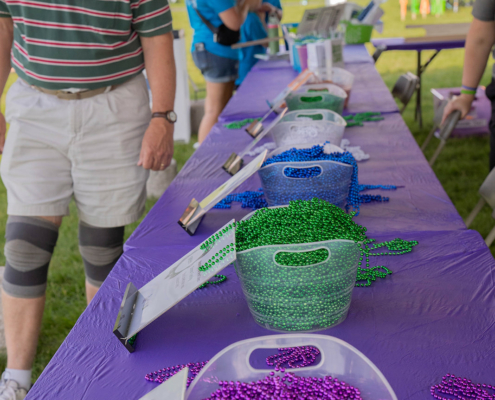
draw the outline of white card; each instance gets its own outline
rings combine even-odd
[[[141,398],[140,400],[184,400],[187,387],[187,380],[189,371],[189,367],[185,367],[185,368],[161,384],[153,390]]]
[[[201,249],[202,243],[141,288],[137,293],[133,315],[127,331],[126,339],[133,336],[179,302],[230,264],[236,259],[235,242],[235,225],[204,250]],[[230,250],[221,260],[217,260],[213,267],[204,272],[200,271],[199,267],[203,265],[221,250],[232,243]],[[214,236],[236,221],[232,220],[211,236]]]

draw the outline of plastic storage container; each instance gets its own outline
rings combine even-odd
[[[323,143],[327,141],[336,146],[340,146],[346,125],[346,121],[341,116],[334,112],[329,110],[307,110],[303,111],[293,111],[286,114],[283,118],[271,131],[272,139],[278,147],[289,145],[311,143]]]
[[[372,33],[374,27],[373,25],[353,24],[349,22],[344,22],[346,27],[345,32],[345,40],[346,44],[360,44],[370,42]]]
[[[330,77],[327,76],[326,70],[322,69],[315,72],[317,77],[312,78],[309,83],[312,84],[317,83],[316,78],[324,82],[322,83],[332,83],[342,88],[346,92],[347,96],[344,106],[345,109],[347,106],[354,81],[354,75],[350,72],[344,69],[336,67],[332,67],[332,76]]]
[[[321,160],[316,161],[294,162],[284,162],[274,163],[261,168],[258,172],[260,177],[265,197],[269,206],[288,205],[291,200],[309,200],[316,197],[327,201],[341,208],[345,207],[346,201],[349,191],[353,169],[351,165],[335,161]],[[319,175],[307,178],[295,178],[287,176],[294,170],[314,169]],[[299,149],[312,147],[314,144],[289,145],[278,148],[269,154],[268,157],[278,154],[295,147]],[[338,151],[343,152],[339,147]]]
[[[341,323],[347,316],[355,283],[360,255],[360,248],[351,240],[332,240],[322,242],[299,244],[264,246],[238,252],[235,266],[250,310],[256,322],[263,327],[275,331],[316,331],[326,329]],[[304,253],[313,251],[326,251],[326,259],[320,263],[304,266],[285,266],[276,261],[277,253]]]
[[[290,111],[309,109],[325,109],[333,111],[341,115],[343,111],[345,102],[347,98],[346,92],[341,88],[333,84],[312,84],[310,85],[304,85],[296,91],[289,94],[286,98],[286,104]]]
[[[201,400],[210,397],[211,393],[219,388],[218,381],[233,381],[250,382],[263,379],[274,369],[256,369],[251,366],[250,361],[251,354],[258,349],[272,349],[302,346],[315,346],[321,351],[321,360],[317,365],[289,370],[299,376],[308,377],[318,377],[331,376],[358,388],[364,400],[397,400],[397,396],[380,370],[363,354],[358,350],[344,341],[330,336],[314,334],[284,334],[249,339],[232,344],[213,357],[197,376],[186,393],[186,400]],[[278,375],[282,373],[274,372]]]

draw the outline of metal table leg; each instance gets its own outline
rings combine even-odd
[[[418,86],[416,90],[417,97],[416,100],[416,105],[415,118],[418,122],[421,129],[422,127],[422,120],[421,99],[421,91],[422,75],[427,67],[438,54],[439,54],[440,50],[436,50],[435,52],[424,65],[421,65],[421,50],[417,50],[417,75],[419,79]]]

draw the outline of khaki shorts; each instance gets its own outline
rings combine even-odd
[[[143,137],[150,120],[149,95],[144,77],[140,74],[112,91],[82,100],[62,100],[52,95],[42,93],[32,88],[20,79],[12,86],[7,95],[6,118],[10,125],[1,164],[1,176],[7,189],[9,215],[30,216],[60,216],[69,214],[69,202],[74,198],[81,221],[97,227],[113,227],[122,226],[136,221],[144,212],[148,171],[137,166]]]

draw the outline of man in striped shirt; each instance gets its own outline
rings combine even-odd
[[[86,293],[88,304],[122,253],[124,226],[137,220],[144,210],[146,180],[150,170],[163,170],[169,165],[173,152],[175,77],[171,12],[166,0],[0,0],[0,94],[3,91],[12,66],[19,77],[7,94],[6,119],[0,112],[0,149],[2,153],[1,176],[7,190],[8,201],[5,254],[6,258],[2,297],[8,360],[0,385],[0,400],[23,400],[31,383],[31,370],[36,350],[44,306],[48,267],[63,216],[68,214],[69,202],[74,198],[80,219],[79,242],[86,275]],[[153,99],[153,110],[149,109],[148,88],[142,73],[145,66]],[[6,120],[11,124],[6,142]]]

